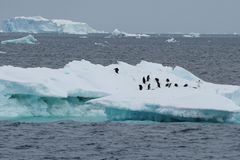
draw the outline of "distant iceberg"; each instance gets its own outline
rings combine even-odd
[[[35,44],[37,41],[38,40],[31,35],[29,35],[21,38],[9,40],[2,41],[1,44]]]
[[[196,33],[192,32],[188,34],[184,34],[183,37],[190,38],[196,38],[200,37],[200,33]]]
[[[173,38],[169,38],[171,39],[167,39],[166,42],[171,43],[173,43],[178,42]]]
[[[35,17],[16,17],[8,19],[3,22],[3,27],[2,27],[4,32],[15,32],[34,33],[59,33],[78,34],[99,33],[103,33],[100,31],[98,31],[89,26],[88,24],[80,22],[75,22],[68,20],[55,19],[51,20],[39,16]]]
[[[144,34],[134,34],[128,33],[121,31],[120,31],[117,29],[115,29],[112,33],[113,36],[120,37],[133,37],[137,38],[146,37],[150,37],[150,35]]]

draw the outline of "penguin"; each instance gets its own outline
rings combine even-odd
[[[200,88],[201,81],[199,79],[197,82],[197,87]]]
[[[147,81],[151,80],[150,79],[150,75],[147,75]]]
[[[143,84],[147,83],[146,82],[146,81],[145,77],[142,78]]]
[[[167,77],[166,82],[170,82],[170,81]]]
[[[158,88],[161,88],[160,83],[158,80],[157,83]]]
[[[168,88],[170,88],[172,83],[169,83]]]
[[[168,87],[169,83],[166,83],[165,87]]]
[[[150,84],[148,84],[148,88],[146,89],[150,90],[151,88]]]
[[[119,68],[114,68],[114,70],[118,75],[119,71]]]
[[[143,86],[141,85],[139,85],[139,90],[142,90],[143,88]]]
[[[156,80],[154,81],[159,82],[159,79],[157,78],[154,79]]]
[[[184,87],[188,87],[188,84],[184,84],[183,88]]]
[[[178,84],[176,83],[173,85],[176,87],[178,87]]]

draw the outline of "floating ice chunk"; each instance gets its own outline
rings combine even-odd
[[[89,37],[86,36],[80,36],[79,38],[85,39]]]
[[[8,52],[2,51],[0,51],[0,54],[6,54]]]
[[[112,33],[113,36],[122,37],[133,37],[137,38],[146,37],[150,37],[150,35],[144,34],[132,34],[121,31],[120,31],[117,29],[115,29]]]
[[[35,33],[49,33],[53,32],[60,33],[79,34],[98,33],[102,33],[102,31],[98,31],[89,26],[88,24],[80,22],[75,22],[68,20],[55,19],[51,20],[38,16],[36,17],[16,17],[8,19],[3,22],[3,31],[6,32],[16,32]]]
[[[171,39],[167,39],[166,42],[171,43],[173,43],[178,42],[173,38],[169,38]]]
[[[21,38],[9,40],[2,41],[1,44],[35,44],[37,41],[38,40],[31,35],[29,35]]]
[[[196,33],[192,32],[191,33],[183,35],[183,37],[190,38],[196,38],[200,37],[200,33]]]
[[[94,45],[97,46],[105,47],[106,45],[107,44],[96,42],[94,42]]]

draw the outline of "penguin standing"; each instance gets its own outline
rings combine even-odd
[[[169,85],[171,84],[169,83],[170,81],[167,77],[166,82],[167,82],[165,86],[166,87],[171,87]]]
[[[172,83],[169,83],[168,88],[170,88]]]
[[[143,86],[141,85],[139,85],[139,90],[142,90],[143,88]]]
[[[157,87],[160,88],[161,88],[160,85],[159,79],[157,78],[155,78],[156,84],[157,82]]]
[[[144,76],[142,79],[144,85],[145,83],[146,85],[146,80]]]
[[[176,83],[173,85],[176,87],[178,87],[178,84]]]
[[[199,79],[197,82],[197,87],[200,88],[201,81]]]
[[[119,68],[114,68],[114,70],[118,75],[119,71]]]
[[[146,89],[150,90],[151,88],[150,84],[148,84],[148,88]]]
[[[150,75],[147,75],[147,80],[149,83],[150,79]]]

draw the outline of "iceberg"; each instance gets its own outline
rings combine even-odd
[[[133,37],[137,38],[146,37],[150,37],[150,35],[144,34],[132,34],[121,31],[120,31],[117,29],[116,29],[112,32],[112,36],[119,37]]]
[[[1,41],[1,44],[36,44],[37,41],[38,40],[31,35],[29,35],[21,38],[9,40]]]
[[[190,38],[196,38],[200,37],[200,33],[196,33],[192,32],[191,33],[183,35],[183,37]]]
[[[4,32],[15,32],[34,33],[59,33],[78,34],[98,33],[103,33],[100,31],[98,31],[89,26],[88,24],[80,22],[74,22],[69,20],[53,19],[52,20],[48,19],[38,16],[34,17],[16,17],[8,19],[3,22],[3,27],[2,27]]]
[[[171,43],[173,43],[178,42],[173,38],[169,38],[171,39],[167,39],[166,42]]]
[[[93,64],[88,61],[82,60],[69,62],[64,68],[55,69],[45,68],[24,68],[9,66],[4,66],[0,67],[0,119],[17,119],[27,117],[46,117],[66,119],[85,121],[113,121],[136,120],[148,120],[162,122],[174,122],[178,121],[201,122],[240,123],[240,86],[214,84],[203,80],[197,77],[190,72],[178,66],[173,68],[154,63],[143,61],[136,65],[132,65],[122,62],[105,66],[97,64]],[[141,79],[149,75],[150,79],[144,84]],[[166,79],[170,79],[171,86],[166,88]],[[158,78],[160,85],[159,87],[155,78]],[[120,69],[118,73],[113,70],[116,68]],[[139,89],[139,85],[142,85],[142,90]]]

